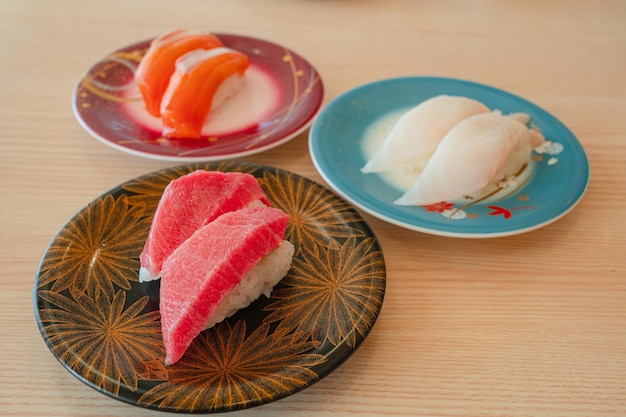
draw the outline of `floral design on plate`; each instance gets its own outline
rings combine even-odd
[[[95,200],[87,207],[76,215],[59,233],[41,265],[38,281],[40,286],[49,286],[52,292],[61,292],[69,288],[96,298],[102,293],[112,298],[116,287],[126,290],[131,288],[132,274],[139,266],[139,261],[134,255],[137,246],[141,246],[145,240],[145,229],[151,225],[145,216],[143,207],[132,206],[125,195],[116,197],[110,194]],[[59,267],[63,267],[63,273],[59,274]]]
[[[113,395],[120,395],[120,390],[137,391],[139,383],[139,375],[156,371],[151,369],[165,353],[160,335],[160,324],[158,311],[143,313],[148,303],[148,296],[141,297],[130,305],[126,305],[126,293],[120,289],[111,299],[102,292],[96,299],[72,288],[67,296],[59,292],[42,290],[38,293],[42,303],[50,307],[39,311],[43,331],[48,337],[47,341],[54,353],[66,366],[97,388]],[[157,365],[157,369],[163,368]]]
[[[151,43],[150,39],[123,48],[108,55],[91,67],[76,86],[73,96],[73,110],[80,124],[93,136],[107,145],[125,152],[149,158],[183,162],[223,160],[261,152],[280,145],[290,140],[306,129],[321,108],[324,92],[322,80],[313,66],[297,53],[274,43],[255,38],[232,34],[216,33],[225,45],[249,55],[250,67],[246,73],[247,85],[243,91],[220,108],[213,111],[206,121],[202,139],[169,139],[162,136],[160,119],[151,116],[145,111],[139,91],[133,80],[134,71]]]
[[[369,332],[370,324],[378,313],[379,305],[378,301],[382,295],[380,286],[376,284],[383,279],[382,270],[370,267],[381,262],[381,253],[373,249],[376,243],[374,238],[359,239],[352,237],[340,244],[332,239],[328,245],[317,244],[304,246],[300,257],[296,258],[290,274],[273,296],[276,300],[265,308],[272,313],[264,320],[268,322],[279,322],[279,328],[294,329],[309,334],[317,345],[327,343],[332,346],[337,346],[343,343],[350,347],[355,347],[358,340]]]
[[[258,180],[265,191],[272,204],[290,215],[290,221],[288,225],[286,234],[288,239],[296,243],[295,250],[300,251],[299,242],[321,242],[353,236],[364,237],[363,228],[351,226],[354,223],[359,224],[361,217],[345,200],[338,200],[335,194],[317,184],[297,175],[285,175],[281,172],[273,173],[266,170]],[[328,206],[333,206],[333,210],[329,211]],[[324,225],[323,229],[318,228],[320,224]]]
[[[125,402],[152,409],[190,413],[231,411],[268,403],[302,390],[330,373],[349,357],[371,331],[382,306],[385,289],[385,266],[382,251],[373,233],[355,209],[323,186],[290,172],[260,165],[225,161],[193,164],[158,171],[127,182],[98,197],[77,213],[54,237],[42,258],[36,278],[34,299],[38,324],[44,340],[57,359],[80,380],[99,391]],[[162,191],[170,181],[198,169],[247,172],[255,176],[272,202],[292,215],[287,236],[298,249],[290,272],[276,287],[270,298],[262,297],[224,322],[200,334],[180,361],[165,368],[159,313],[159,281],[138,283],[139,257]]]
[[[238,320],[233,327],[227,322],[219,323],[214,331],[202,333],[186,354],[190,359],[167,369],[167,382],[159,384],[145,392],[138,401],[148,406],[155,405],[160,409],[187,410],[229,410],[234,403],[244,407],[250,403],[279,399],[287,392],[300,390],[319,376],[311,368],[325,362],[327,357],[318,353],[309,353],[314,347],[307,333],[287,333],[278,331],[270,332],[270,325],[262,325],[255,329],[250,335],[246,335],[246,321]]]

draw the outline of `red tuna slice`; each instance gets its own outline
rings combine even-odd
[[[235,211],[254,203],[269,205],[267,198],[253,175],[242,173],[198,170],[172,181],[166,188],[156,210],[148,237],[140,257],[141,265],[139,280],[141,282],[157,279],[163,263],[172,252],[198,229],[226,212]]]
[[[262,206],[247,208],[224,214],[214,221],[196,231],[192,236],[176,249],[163,265],[160,293],[160,310],[163,339],[166,352],[165,364],[170,365],[179,360],[193,340],[200,332],[209,317],[215,310],[220,302],[258,262],[276,249],[283,241],[289,216],[280,209]]]

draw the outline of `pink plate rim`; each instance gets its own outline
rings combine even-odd
[[[108,146],[129,154],[151,159],[180,162],[205,162],[242,157],[262,152],[286,143],[307,129],[321,109],[324,98],[324,85],[318,72],[305,58],[287,48],[267,40],[243,35],[226,33],[214,33],[225,45],[249,54],[251,63],[265,69],[274,79],[281,91],[281,105],[261,122],[255,130],[249,130],[223,136],[205,137],[199,140],[171,140],[163,138],[160,133],[149,129],[127,116],[121,108],[124,99],[122,92],[132,81],[132,71],[147,49],[152,39],[137,42],[110,53],[92,66],[76,85],[72,95],[72,109],[80,125],[91,135]]]

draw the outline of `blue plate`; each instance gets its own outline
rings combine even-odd
[[[401,227],[432,234],[456,237],[480,238],[512,235],[534,230],[555,221],[570,211],[582,198],[589,180],[589,166],[584,150],[570,130],[543,109],[513,94],[488,86],[462,80],[432,77],[408,77],[383,80],[358,87],[337,97],[322,110],[311,127],[309,141],[312,160],[324,180],[337,192],[356,206],[374,216]],[[367,161],[363,142],[366,135],[384,118],[410,108],[429,98],[440,94],[467,96],[480,101],[490,108],[500,110],[504,113],[523,112],[531,116],[530,125],[538,128],[553,145],[541,153],[533,152],[529,177],[524,184],[499,197],[478,201],[463,200],[444,202],[428,206],[400,206],[392,203],[404,193],[378,174],[363,174],[360,169]]]

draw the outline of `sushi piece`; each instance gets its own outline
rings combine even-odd
[[[176,69],[170,80],[169,84],[161,103],[161,116],[163,124],[163,135],[172,138],[182,138],[199,139],[202,134],[202,128],[211,110],[218,107],[238,92],[245,84],[244,74],[249,65],[249,59],[245,54],[226,47],[221,47],[208,50],[197,50],[189,52],[179,58],[176,62]]]
[[[140,62],[134,76],[135,81],[142,95],[146,110],[155,117],[160,117],[160,110],[162,98],[168,86],[175,69],[176,60],[186,53],[198,49],[210,49],[224,45],[215,35],[189,30],[175,30],[153,40],[147,52]]]
[[[268,207],[251,207],[224,214],[198,230],[172,253],[163,266],[160,294],[160,310],[163,339],[166,352],[165,364],[170,365],[178,361],[196,336],[205,328],[213,325],[238,309],[244,307],[264,293],[268,293],[271,289],[289,270],[294,250],[293,245],[284,239],[289,216],[280,209]]]
[[[493,182],[502,180],[517,173],[529,161],[532,149],[540,144],[545,140],[539,132],[526,126],[521,120],[528,120],[520,114],[505,116],[498,112],[491,112],[470,117],[459,123],[444,137],[418,179],[408,191],[394,203],[401,205],[427,205],[454,199],[477,192]]]
[[[475,114],[486,113],[490,111],[485,105],[478,101],[465,97],[460,96],[438,95],[421,103],[402,115],[386,138],[381,146],[362,169],[362,173],[385,172],[390,171],[399,166],[409,166],[413,169],[421,170],[445,135],[459,122]]]
[[[224,213],[237,210],[250,205],[269,205],[267,197],[254,177],[247,173],[198,170],[174,180],[166,187],[157,207],[145,245],[140,255],[141,266],[138,281],[143,282],[158,279],[163,263],[173,251],[199,228],[209,223]]]

